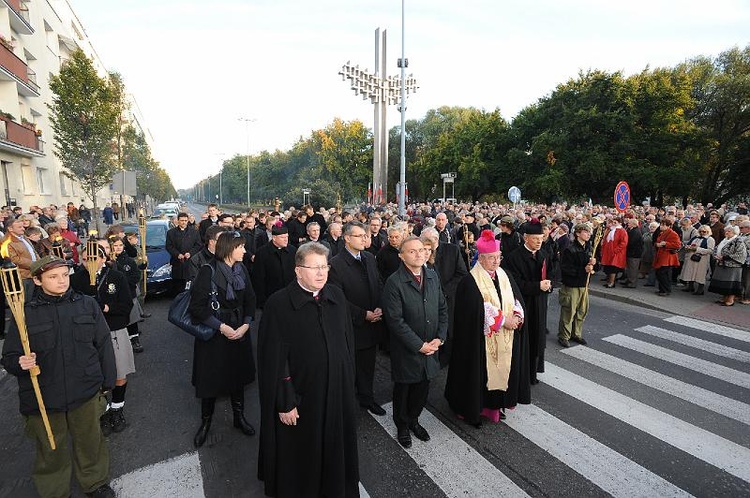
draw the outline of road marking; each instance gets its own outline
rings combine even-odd
[[[122,476],[112,481],[111,485],[118,496],[126,496],[130,498],[149,498],[153,497],[168,498],[205,498],[199,457],[197,452],[191,452],[180,456],[138,469]]]
[[[429,432],[431,440],[425,443],[413,437],[413,446],[405,451],[448,497],[482,497],[486,496],[527,497],[526,493],[473,448],[425,409],[420,417],[420,424]],[[382,407],[388,412],[385,416],[372,416],[395,439],[396,428],[392,418],[392,407],[390,402]]]
[[[750,374],[723,366],[718,364],[678,352],[619,334],[606,337],[603,340],[641,353],[718,379],[745,388],[750,389]]]
[[[750,353],[734,348],[666,329],[649,325],[634,329],[642,333],[674,342],[687,346],[706,351],[713,354],[746,363],[750,363]]]
[[[606,371],[612,372],[712,411],[741,422],[750,425],[750,405],[679,380],[616,357],[590,348],[582,348],[576,347],[562,350],[563,353],[599,367]]]
[[[552,364],[547,363],[543,382],[569,395],[666,443],[690,454],[696,458],[715,466],[745,481],[750,483],[750,449],[744,447],[649,406]]]
[[[614,497],[650,497],[654,496],[687,497],[691,495],[626,457],[534,405],[529,405],[521,408],[522,413],[509,412],[506,422],[508,426],[577,472]]]
[[[360,498],[370,498],[370,495],[369,495],[364,487],[361,482],[359,482],[359,486]]]
[[[679,325],[700,330],[704,332],[723,336],[750,343],[750,332],[725,326],[707,322],[691,318],[680,316],[674,316],[664,320],[668,322]]]

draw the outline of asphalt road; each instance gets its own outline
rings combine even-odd
[[[672,316],[594,297],[585,329],[589,346],[576,346],[562,352],[553,334],[547,339],[547,370],[532,391],[533,404],[509,412],[508,422],[475,429],[454,418],[442,395],[446,372],[433,382],[425,419],[434,440],[405,451],[396,443],[388,416],[377,419],[363,410],[358,416],[361,483],[366,494],[373,497],[410,496],[414,497],[523,495],[538,496],[750,496],[750,332],[723,328],[701,322],[675,323]],[[191,439],[199,424],[199,404],[190,385],[192,338],[167,323],[168,298],[149,299],[146,309],[154,315],[142,325],[144,352],[136,357],[138,372],[130,377],[125,412],[130,427],[110,437],[112,477],[121,496],[261,497],[262,489],[256,475],[258,438],[243,436],[232,427],[228,400],[220,400],[208,443],[195,454]],[[33,446],[22,434],[22,420],[17,411],[16,380],[1,373],[0,385],[0,496],[19,498],[35,496],[29,476],[33,460]],[[387,405],[391,397],[388,357],[379,355],[376,379],[376,398]],[[256,383],[247,388],[247,419],[259,421]],[[557,306],[554,296],[550,301],[550,330],[556,330]]]

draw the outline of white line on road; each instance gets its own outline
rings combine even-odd
[[[154,497],[167,498],[204,498],[203,482],[198,452],[192,452],[139,469],[114,479],[111,484],[117,495],[130,498],[150,498]]]
[[[705,332],[735,339],[741,341],[750,343],[750,332],[729,327],[682,316],[674,316],[665,319],[665,321],[683,326],[700,330]]]
[[[750,363],[750,353],[734,348],[666,329],[649,325],[634,329],[642,333],[674,342],[687,346],[706,351],[713,354],[746,363]]]
[[[601,368],[653,388],[738,421],[750,425],[750,405],[679,380],[605,353],[589,348],[576,347],[562,350],[563,353],[594,365]]]
[[[413,437],[413,446],[405,451],[448,497],[481,497],[492,496],[515,497],[528,497],[526,493],[501,472],[497,468],[425,409],[420,417],[420,423],[430,434],[431,440],[425,443]],[[390,403],[384,406],[387,412],[386,416],[374,416],[375,420],[390,434],[395,438],[396,428],[392,418],[392,407]]]
[[[718,379],[750,390],[750,374],[723,366],[718,364],[678,352],[619,334],[603,338],[603,340],[638,352]]]
[[[543,382],[589,405],[701,460],[717,467],[745,481],[750,482],[750,449],[723,438],[649,406],[552,364],[547,363]]]
[[[515,412],[509,414],[506,422],[508,426],[531,441],[614,497],[638,497],[649,498],[654,496],[687,497],[691,495],[640,465],[534,405],[522,407],[522,413],[517,416]]]

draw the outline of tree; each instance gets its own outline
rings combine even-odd
[[[48,105],[50,110],[50,119],[55,138],[54,154],[61,162],[66,176],[80,183],[82,188],[92,201],[98,226],[97,204],[96,195],[99,190],[110,182],[113,175],[117,170],[117,162],[115,140],[118,130],[119,110],[117,92],[108,78],[99,77],[91,60],[78,48],[61,68],[59,75],[52,75],[50,79],[50,87],[53,93],[52,103]]]

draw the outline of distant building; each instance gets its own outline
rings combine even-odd
[[[77,183],[66,177],[60,164],[53,152],[53,136],[48,114],[47,103],[52,101],[52,93],[49,87],[50,76],[59,72],[61,66],[77,48],[81,48],[91,59],[102,77],[107,73],[75,13],[67,0],[28,1],[24,0],[0,0],[0,189],[0,204],[5,205],[14,202],[26,209],[32,205],[44,206],[53,203],[63,205],[69,202],[91,206],[91,201]],[[142,132],[151,143],[151,137],[145,126],[132,96],[128,95],[133,104],[125,119]],[[119,194],[103,188],[98,195],[99,206],[110,200],[119,201]]]

